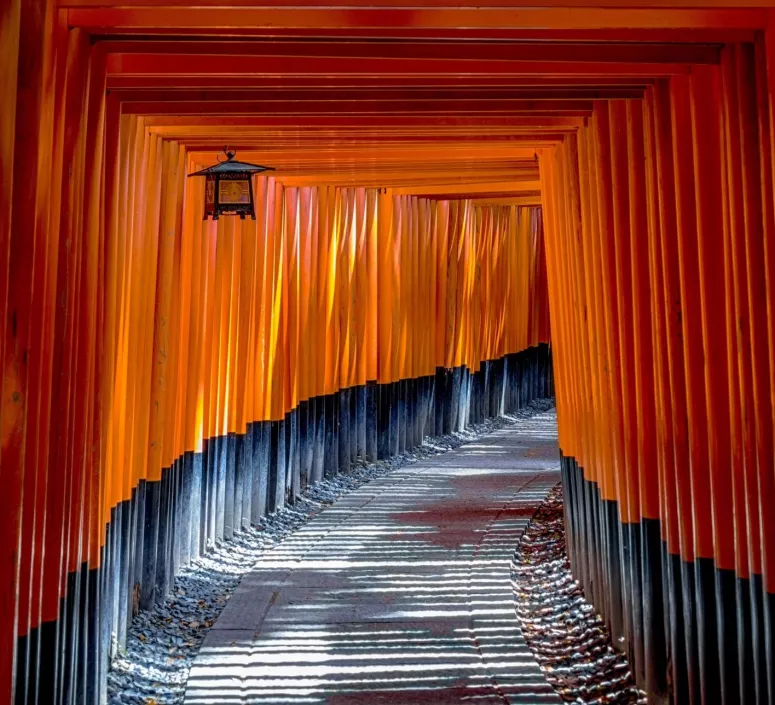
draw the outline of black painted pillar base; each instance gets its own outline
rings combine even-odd
[[[379,456],[379,437],[380,433],[379,428],[379,403],[380,389],[375,381],[370,381],[366,383],[365,394],[365,452],[364,456],[368,461],[372,462],[377,460]]]
[[[339,438],[338,471],[342,473],[348,473],[351,468],[351,421],[350,406],[352,389],[344,389],[339,391],[338,395],[339,405]]]
[[[269,470],[267,498],[267,513],[271,514],[283,508],[285,503],[286,461],[286,441],[285,434],[286,430],[284,421],[269,421],[270,428],[269,439],[270,448],[269,453]]]
[[[333,394],[325,395],[324,428],[324,450],[323,461],[324,477],[334,477],[338,471],[338,427],[339,421],[338,396]]]
[[[406,451],[407,447],[407,399],[408,393],[406,380],[402,380],[396,383],[397,391],[397,415],[398,454]]]
[[[445,431],[445,414],[446,384],[447,370],[442,367],[437,367],[435,372],[433,392],[434,394],[434,402],[433,435],[440,436],[444,435]]]
[[[222,538],[229,540],[233,539],[234,531],[235,507],[236,475],[236,435],[230,432],[225,439],[225,468],[223,530]]]
[[[400,416],[399,412],[400,394],[400,385],[397,381],[390,384],[389,419],[389,444],[388,457],[396,455],[400,452]]]
[[[299,492],[304,491],[310,483],[310,479],[312,470],[312,445],[310,429],[310,402],[306,400],[300,402],[297,409],[298,427],[299,465]]]
[[[300,460],[299,427],[298,410],[294,409],[286,414],[285,422],[286,426],[286,503],[293,504],[299,496],[301,483],[300,474],[301,469]]]
[[[251,492],[251,523],[258,523],[268,512],[269,483],[271,444],[271,422],[262,421],[251,424],[252,436],[252,459],[253,470]]]
[[[312,461],[311,482],[315,483],[323,479],[325,472],[325,439],[326,435],[325,424],[325,410],[326,406],[325,397],[317,397],[309,401],[311,410],[310,421],[312,427],[310,429],[312,444]]]
[[[392,385],[386,384],[377,386],[375,391],[377,408],[376,411],[376,430],[377,458],[383,460],[389,458],[391,454],[391,417]]]
[[[352,448],[352,460],[359,458],[363,459],[367,457],[366,442],[367,414],[366,415],[367,397],[367,389],[366,385],[359,385],[353,389],[352,412],[351,422],[355,432],[355,438]]]

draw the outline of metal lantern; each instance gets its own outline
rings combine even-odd
[[[252,175],[258,173],[274,169],[269,167],[242,162],[235,160],[236,150],[224,148],[223,152],[226,157],[217,164],[188,175],[205,177],[204,221],[210,216],[217,221],[221,215],[239,215],[243,220],[249,215],[255,221],[255,214]]]

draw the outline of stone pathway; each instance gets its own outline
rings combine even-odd
[[[517,626],[510,576],[511,559],[518,540],[537,506],[560,477],[555,414],[551,410],[457,449],[394,471],[359,488],[330,507],[272,550],[243,580],[205,640],[191,670],[185,701],[187,705],[249,703],[355,705],[423,705],[433,703],[524,704],[561,703],[542,675]]]

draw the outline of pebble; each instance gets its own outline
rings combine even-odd
[[[585,599],[581,585],[572,577],[566,549],[562,485],[557,485],[549,493],[529,524],[518,545],[512,561],[512,584],[516,599],[516,613],[524,636],[547,680],[567,703],[593,705],[646,705],[646,694],[635,686],[626,656],[613,648],[610,633],[603,619]]]
[[[149,610],[138,613],[132,622],[125,646],[117,649],[108,674],[108,701],[110,705],[182,705],[189,670],[205,636],[245,574],[249,573],[266,551],[270,550],[324,508],[363,484],[403,466],[459,447],[494,431],[553,408],[554,400],[537,400],[520,410],[484,422],[447,436],[426,438],[420,446],[389,459],[375,462],[357,460],[348,474],[324,480],[308,488],[293,503],[227,541],[213,547],[210,552],[180,570],[167,597]]]

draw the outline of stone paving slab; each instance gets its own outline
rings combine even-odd
[[[510,577],[511,557],[521,533],[548,490],[560,479],[554,412],[547,412],[442,455],[407,466],[360,488],[321,513],[270,552],[242,582],[206,638],[190,673],[185,704],[222,703],[226,705],[316,703],[329,705],[521,704],[538,705],[562,702],[543,677],[517,626]]]

